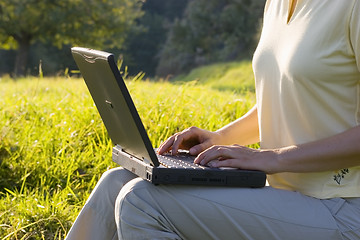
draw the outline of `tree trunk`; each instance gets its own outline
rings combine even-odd
[[[22,41],[17,41],[19,46],[17,52],[15,62],[14,76],[17,77],[24,76],[26,72],[26,70],[28,58],[30,46],[30,40],[24,39],[20,40]]]

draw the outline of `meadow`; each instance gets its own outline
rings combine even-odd
[[[102,173],[106,170],[117,166],[111,159],[112,144],[83,80],[77,77],[45,77],[39,76],[14,80],[8,77],[0,77],[0,239],[63,239]],[[250,62],[234,62],[203,67],[170,81],[127,77],[126,83],[132,95],[137,108],[154,146],[158,146],[161,142],[175,132],[194,125],[210,130],[214,130],[238,118],[254,105],[255,99],[253,79]]]

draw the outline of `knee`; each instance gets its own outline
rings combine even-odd
[[[167,219],[164,212],[160,206],[158,200],[166,197],[160,187],[158,187],[144,180],[137,178],[126,184],[120,192],[116,200],[115,209],[115,218],[118,231],[118,235],[120,239],[180,239],[177,235]]]
[[[144,205],[145,205],[144,198],[143,194],[146,194],[147,190],[152,187],[152,184],[146,181],[139,178],[136,178],[126,184],[121,190],[118,195],[116,199],[115,206],[115,218],[118,229],[120,236],[122,235],[120,230],[132,226],[124,223],[135,222],[140,219],[138,216],[146,213],[143,211],[145,210]]]
[[[104,173],[103,174],[92,192],[89,199],[102,199],[102,201],[107,201],[114,205],[116,198],[119,193],[121,189],[125,184],[136,176],[130,172],[124,169],[119,167],[119,168],[110,169]]]
[[[124,199],[127,199],[132,198],[133,195],[138,195],[137,193],[138,191],[143,192],[145,188],[146,189],[147,189],[152,186],[152,184],[140,178],[136,178],[131,181],[128,182],[121,190],[117,198],[117,201],[119,204],[123,202]],[[128,194],[131,193],[133,194]]]
[[[122,188],[117,197],[116,202],[116,206],[119,211],[118,212],[121,218],[123,212],[119,210],[123,208],[127,208],[127,205],[133,205],[137,206],[142,205],[138,203],[144,197],[140,195],[146,194],[144,193],[149,191],[146,191],[153,186],[152,184],[146,181],[139,178],[136,178],[129,182]]]
[[[127,182],[136,177],[137,176],[133,174],[127,170],[126,170],[121,167],[117,167],[117,168],[110,169],[103,173],[99,181],[99,183],[110,186],[119,186],[120,188],[127,183]]]

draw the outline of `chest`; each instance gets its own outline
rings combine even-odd
[[[278,70],[279,74],[291,75],[291,79],[300,79],[308,74],[310,76],[305,79],[313,79],[317,81],[329,81],[341,79],[349,76],[349,73],[358,74],[355,58],[349,38],[349,20],[351,12],[351,7],[350,0],[314,0],[310,1],[302,0],[298,0],[295,6],[291,9],[291,5],[288,0],[271,0],[268,4],[264,19],[263,31],[256,53],[262,56],[255,60],[267,61],[267,67],[263,64],[260,66],[265,66],[264,70],[268,67],[270,71]],[[347,76],[341,76],[344,72]]]

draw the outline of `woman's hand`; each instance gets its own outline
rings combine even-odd
[[[298,145],[293,145],[275,149],[253,149],[238,145],[220,146],[215,145],[200,153],[194,162],[202,165],[208,165],[212,167],[230,167],[253,170],[260,170],[270,174],[282,172],[312,172],[335,171],[345,168],[360,166],[360,126],[356,126],[344,132],[319,140]]]
[[[230,167],[242,169],[253,170],[260,170],[270,174],[276,172],[277,156],[276,151],[270,150],[266,150],[254,149],[238,145],[224,146],[220,146],[216,145],[211,147],[200,153],[194,161],[195,163],[203,165],[207,165],[211,167]]]
[[[178,150],[180,149],[189,150],[190,155],[197,155],[201,152],[215,144],[218,144],[220,139],[220,134],[216,132],[209,131],[195,127],[191,127],[181,132],[175,134],[162,143],[158,149],[158,154],[162,154],[170,150],[172,150],[173,155],[177,154]]]

